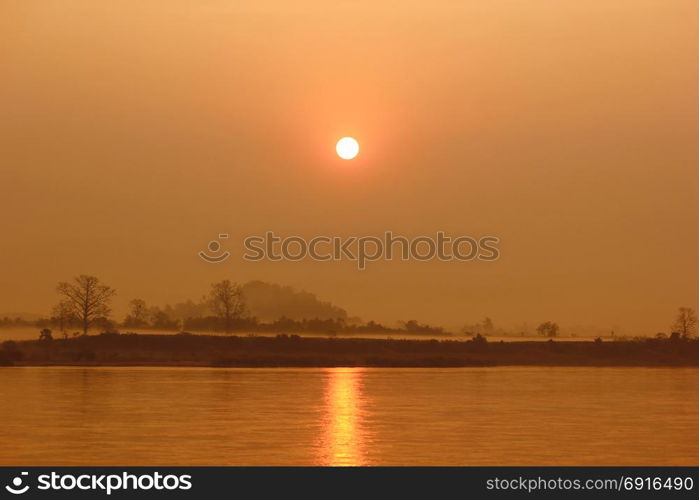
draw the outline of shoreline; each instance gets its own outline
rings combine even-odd
[[[32,366],[141,367],[304,368],[352,367],[416,368],[493,367],[497,366],[642,367],[699,367],[699,340],[683,340],[675,341],[656,339],[624,341],[555,341],[489,342],[483,338],[468,340],[427,340],[308,337],[280,334],[275,337],[177,334],[168,335],[124,334],[111,333],[53,340],[6,341],[0,344],[0,366],[28,367]]]
[[[678,369],[699,368],[699,364],[584,364],[543,364],[539,363],[521,364],[471,364],[431,365],[427,364],[405,365],[394,364],[378,365],[315,364],[311,365],[291,364],[234,364],[226,365],[222,364],[166,363],[111,363],[28,363],[0,364],[0,369],[5,368],[199,368],[222,369],[316,369],[339,368],[370,368],[393,369],[415,369],[419,368],[430,369],[488,368],[536,367],[545,368],[674,368]]]

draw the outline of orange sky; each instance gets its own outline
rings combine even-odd
[[[210,282],[222,278],[272,281],[304,288],[367,319],[387,321],[412,318],[449,326],[478,321],[487,314],[503,327],[555,319],[565,328],[583,324],[643,334],[666,330],[678,305],[699,307],[697,160],[699,156],[699,4],[693,0],[483,1],[205,1],[161,0],[120,2],[5,0],[0,5],[0,209],[0,311],[46,312],[56,300],[55,283],[79,273],[93,273],[119,290],[115,308],[121,314],[130,298],[141,297],[154,304],[201,297]],[[500,236],[502,256],[498,262],[373,263],[363,272],[350,262],[243,262],[241,240],[270,230],[282,235],[375,235],[388,231],[408,235],[434,235],[439,229],[455,234]],[[219,265],[204,264],[195,254],[220,232],[230,232],[233,258]],[[347,134],[359,139],[363,151],[357,159],[345,163],[334,155],[335,140]]]

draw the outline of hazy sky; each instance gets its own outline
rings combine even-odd
[[[363,317],[387,321],[410,318],[454,326],[492,316],[497,326],[555,320],[563,326],[592,325],[643,334],[667,329],[677,305],[699,306],[699,197],[699,4],[694,0],[643,0],[339,1],[135,0],[131,1],[3,0],[0,4],[0,311],[46,312],[56,302],[55,283],[79,273],[95,274],[120,292],[114,307],[120,314],[133,296],[157,304],[202,296],[211,281],[223,278],[272,281],[307,289]],[[389,230],[411,236],[437,233],[500,236],[502,256],[498,262],[373,263],[363,272],[350,262],[244,262],[241,239],[270,230],[282,235],[375,235]],[[218,266],[202,262],[195,254],[221,232],[229,232],[232,258]],[[359,158],[347,163],[334,156],[334,143],[345,134],[358,138],[362,149]]]

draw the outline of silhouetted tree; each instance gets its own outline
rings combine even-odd
[[[74,309],[69,301],[63,300],[53,308],[53,318],[61,331],[65,338],[67,327],[70,325],[76,320]]]
[[[129,302],[130,314],[124,319],[124,326],[140,328],[148,326],[148,316],[149,314],[146,302],[142,299],[134,299]]]
[[[167,313],[163,311],[158,308],[154,308],[149,312],[151,319],[151,327],[155,329],[162,330],[174,330],[178,329],[178,320],[171,318]]]
[[[687,339],[694,335],[697,322],[697,317],[695,311],[689,307],[679,307],[675,321],[672,327],[672,329],[680,334],[683,339]]]
[[[212,309],[219,318],[223,320],[226,334],[230,332],[232,324],[234,320],[240,318],[245,310],[245,306],[241,286],[228,280],[223,281],[212,284],[209,296],[209,302]]]
[[[467,324],[461,329],[461,333],[465,335],[471,336],[475,334],[479,334],[485,336],[493,335],[495,332],[495,327],[493,322],[490,317],[485,317],[482,322],[478,322],[474,324]]]
[[[487,341],[486,337],[480,334],[478,334],[472,338],[472,342],[477,345],[486,345]]]
[[[111,311],[109,305],[110,301],[117,292],[108,286],[101,284],[97,277],[86,275],[81,275],[73,279],[72,283],[62,282],[58,284],[57,289],[58,293],[63,296],[76,318],[80,321],[84,334],[86,334],[93,323],[100,318],[106,318]]]
[[[559,326],[554,322],[549,321],[542,323],[537,327],[537,331],[540,335],[551,338],[558,336],[559,330]]]

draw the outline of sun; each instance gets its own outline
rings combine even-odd
[[[339,157],[345,160],[350,160],[356,157],[359,152],[359,145],[356,139],[349,137],[343,137],[337,142],[336,147],[336,151]]]

